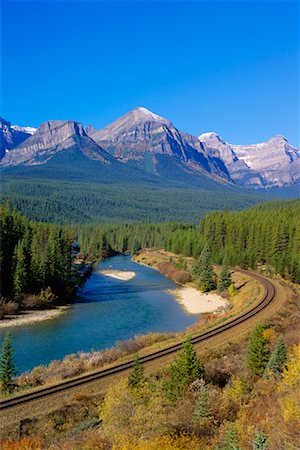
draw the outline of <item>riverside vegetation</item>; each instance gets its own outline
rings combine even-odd
[[[115,252],[136,254],[141,248],[163,247],[168,251],[185,256],[193,256],[196,260],[206,246],[214,263],[255,269],[262,265],[267,273],[277,273],[295,283],[300,283],[300,200],[294,200],[287,202],[273,202],[257,206],[241,212],[216,212],[206,215],[197,227],[187,224],[174,223],[156,224],[143,223],[133,224],[86,225],[64,226],[31,222],[16,212],[1,206],[1,286],[2,303],[6,304],[5,308],[9,309],[8,302],[18,298],[20,303],[53,303],[54,298],[70,298],[76,289],[84,280],[88,268],[85,264],[86,259],[92,260],[104,257]],[[76,245],[77,241],[81,247],[78,260],[82,261],[82,265],[74,264]],[[29,294],[38,295],[40,299],[32,298],[25,298]]]
[[[134,369],[128,380],[124,379],[110,388],[102,401],[95,403],[92,393],[85,393],[70,400],[70,404],[44,418],[31,421],[22,427],[20,441],[1,441],[1,447],[8,450],[13,448],[94,449],[185,449],[276,449],[295,448],[299,439],[300,403],[300,355],[298,322],[300,318],[299,295],[295,297],[266,324],[257,324],[248,342],[242,339],[205,354],[200,361],[188,338],[174,363],[170,366],[145,375],[137,354]],[[218,212],[207,215],[197,227],[181,224],[136,224],[126,225],[76,226],[71,237],[80,243],[81,257],[94,258],[112,251],[137,253],[141,247],[164,246],[165,250],[182,255],[169,264],[193,277],[204,291],[217,287],[225,293],[233,285],[228,265],[256,268],[273,275],[280,275],[294,283],[299,283],[300,271],[300,201],[268,203],[239,213]],[[222,269],[216,278],[211,263],[223,263]],[[127,354],[138,351],[144,346],[137,342]],[[159,341],[161,337],[148,338],[148,343]]]
[[[25,421],[20,425],[21,438],[16,440],[1,440],[1,446],[4,450],[21,449],[101,450],[112,449],[161,450],[176,449],[268,450],[296,448],[299,439],[300,403],[300,351],[298,322],[300,318],[299,304],[293,299],[266,324],[258,323],[248,339],[237,340],[199,356],[188,338],[172,364],[146,374],[137,354],[135,364],[130,374],[109,387],[104,397],[100,399],[87,390],[74,395],[67,404],[44,417]]]
[[[8,208],[0,207],[0,235],[1,247],[0,256],[1,268],[0,289],[1,293],[0,314],[1,319],[10,314],[14,314],[23,309],[39,309],[48,308],[62,302],[66,302],[70,300],[79,286],[83,283],[92,270],[92,264],[86,264],[85,259],[75,265],[76,253],[76,246],[71,228],[63,227],[56,225],[30,222],[22,215]]]

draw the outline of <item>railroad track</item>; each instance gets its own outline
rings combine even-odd
[[[133,366],[135,360],[131,359],[129,361],[104,369],[75,378],[71,380],[62,382],[52,386],[40,388],[28,393],[21,394],[17,396],[0,401],[0,410],[5,410],[40,398],[91,382],[92,381],[108,377],[127,370]],[[245,322],[266,308],[273,300],[276,292],[273,283],[268,279],[255,273],[240,269],[239,272],[249,275],[263,286],[264,291],[262,299],[254,306],[244,313],[242,313],[211,329],[196,335],[191,339],[193,344],[197,344],[210,338],[219,335],[223,332],[233,328]],[[147,363],[178,351],[181,347],[181,342],[144,356],[140,357],[141,363]]]

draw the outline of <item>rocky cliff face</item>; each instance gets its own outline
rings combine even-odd
[[[17,126],[11,126],[10,122],[0,118],[0,159],[4,157],[6,153],[26,140],[32,133],[26,128],[21,127]]]
[[[172,166],[174,170],[186,171],[190,173],[200,173],[211,176],[219,177],[226,180],[230,179],[228,172],[222,161],[213,158],[207,151],[205,145],[193,136],[183,133],[176,129],[170,121],[142,107],[139,107],[121,117],[101,130],[91,133],[90,136],[99,144],[119,160],[125,163],[130,162],[149,172],[160,174],[167,168],[168,174],[171,176]]]
[[[233,145],[226,142],[219,136],[215,133],[205,133],[198,137],[200,141],[205,143],[210,153],[214,156],[218,151],[229,172],[231,177],[236,183],[249,188],[272,187],[278,186],[279,187],[295,184],[300,181],[300,153],[298,149],[290,145],[284,137],[280,136],[276,136],[263,143],[248,145]]]
[[[112,157],[108,154],[86,134],[81,124],[73,121],[59,121],[56,120],[43,123],[32,136],[5,155],[0,164],[6,166],[29,165],[36,165],[46,163],[59,153],[71,150],[104,164],[110,164]]]
[[[239,159],[245,162],[250,169],[259,173],[264,181],[264,185],[268,187],[277,186],[286,186],[298,182],[300,179],[300,154],[299,149],[297,149],[288,143],[287,139],[282,136],[275,136],[265,142],[251,145],[233,145],[233,149]]]
[[[0,163],[2,167],[19,166],[17,165],[34,166],[46,164],[50,161],[69,167],[76,165],[78,167],[86,160],[98,162],[106,167],[110,164],[112,172],[103,169],[108,178],[111,172],[119,177],[125,176],[129,179],[150,177],[155,184],[158,178],[188,184],[205,186],[208,177],[220,182],[231,182],[247,188],[258,188],[281,187],[300,184],[300,150],[294,147],[282,136],[276,136],[263,143],[248,145],[233,145],[226,142],[216,133],[204,133],[199,138],[180,131],[167,119],[156,114],[141,106],[126,114],[99,131],[88,124],[84,129],[79,122],[55,120],[45,122],[37,130],[29,127],[11,126],[9,122],[0,118]]]

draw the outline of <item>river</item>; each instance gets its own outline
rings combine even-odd
[[[68,354],[75,353],[81,351],[100,350],[114,346],[118,340],[130,339],[137,335],[152,332],[165,332],[180,331],[191,325],[197,320],[198,316],[187,314],[167,290],[176,288],[175,284],[153,269],[133,262],[129,256],[125,255],[104,259],[79,292],[71,309],[61,316],[51,320],[0,330],[0,337],[1,343],[6,331],[11,331],[15,353],[15,360],[19,374],[38,365],[45,365],[56,359],[61,359]],[[117,270],[134,271],[137,276],[127,281],[123,281],[102,275],[99,270]]]

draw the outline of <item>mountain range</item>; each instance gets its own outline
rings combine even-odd
[[[117,176],[118,180],[130,178],[134,180],[147,179],[154,183],[172,182],[190,186],[212,187],[222,189],[237,186],[249,188],[266,188],[292,186],[300,184],[300,151],[288,143],[284,136],[276,136],[263,143],[247,145],[233,145],[226,142],[216,133],[205,133],[197,137],[180,131],[167,119],[155,114],[143,107],[138,107],[119,118],[104,128],[99,130],[89,125],[84,127],[76,121],[49,120],[37,128],[14,126],[4,119],[0,119],[0,165],[5,172],[13,169],[14,173],[23,172],[28,168],[35,168],[35,173],[45,173],[47,168],[50,178],[52,169],[54,178],[57,171],[63,171],[66,178],[72,173],[76,178],[76,172],[101,179],[112,180]]]

